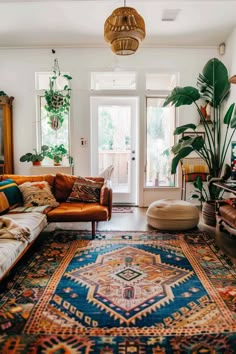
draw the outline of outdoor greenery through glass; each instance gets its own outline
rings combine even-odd
[[[175,184],[175,180],[174,175],[171,175],[171,157],[169,151],[174,142],[173,131],[175,127],[175,109],[171,107],[163,108],[164,98],[154,97],[147,97],[147,128],[146,130],[147,134],[146,138],[147,142],[146,169],[146,179],[145,183],[146,187],[155,187],[162,186],[173,187]]]
[[[52,129],[49,123],[47,115],[47,112],[44,107],[46,103],[44,97],[40,97],[40,117],[41,139],[41,145],[54,146],[63,144],[67,150],[68,152],[69,150],[69,115],[68,113],[64,114],[63,120],[64,119],[62,126],[59,129],[55,130]],[[52,164],[52,160],[48,159],[50,158],[45,158],[43,162],[44,165],[51,164]],[[69,164],[69,162],[65,160],[65,163]]]

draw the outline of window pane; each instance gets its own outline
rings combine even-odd
[[[171,186],[175,185],[174,175],[171,175],[171,160],[170,149],[174,142],[174,138],[173,133],[175,125],[175,109],[172,107],[162,107],[165,100],[165,98],[155,97],[147,98],[147,128],[146,130],[147,134],[146,138],[147,144],[146,169],[146,176],[145,183],[146,187]]]
[[[49,79],[52,77],[53,73],[51,72],[36,72],[35,75],[35,86],[36,90],[42,90],[49,89]],[[59,90],[63,90],[64,86],[67,85],[68,85],[68,80],[62,76],[65,74],[69,75],[69,73],[65,72],[63,72],[57,79],[55,83],[55,88]]]
[[[44,107],[46,102],[44,97],[40,95],[40,125],[41,145],[48,145],[48,146],[64,144],[65,148],[69,151],[69,119],[68,114],[64,115],[64,120],[61,127],[59,129],[55,130],[51,127],[48,116],[47,117],[47,112]],[[48,164],[49,162],[52,163],[52,160],[43,159],[43,164]],[[69,163],[66,158],[66,161],[62,161],[64,165]]]
[[[96,90],[135,90],[136,88],[136,73],[134,72],[122,72],[118,71],[120,72],[95,72],[91,73],[91,89]]]
[[[176,85],[176,76],[175,74],[147,73],[146,76],[146,90],[158,90],[160,91],[167,90],[171,91]]]

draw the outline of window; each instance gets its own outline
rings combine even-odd
[[[175,111],[174,107],[162,107],[164,102],[165,98],[161,97],[147,97],[146,102],[146,170],[145,187],[171,187],[175,186],[175,180],[174,175],[171,175],[171,160],[170,149],[174,142],[173,132],[175,128]]]
[[[135,90],[136,88],[136,73],[134,72],[116,71],[112,71],[114,72],[92,72],[91,75],[91,89],[96,91],[103,90]]]

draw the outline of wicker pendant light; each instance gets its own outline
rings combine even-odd
[[[145,24],[143,19],[134,8],[124,6],[119,8],[115,9],[105,22],[104,27],[104,37],[107,42],[110,43],[112,51],[118,55],[130,55],[135,53],[139,46],[139,44],[145,37]]]
[[[236,84],[236,75],[232,75],[234,76],[230,77],[229,82],[233,84]]]

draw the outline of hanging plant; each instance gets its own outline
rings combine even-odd
[[[66,74],[61,75],[57,59],[55,59],[54,62],[53,72],[53,76],[49,80],[49,89],[44,92],[46,103],[44,107],[48,114],[49,121],[48,124],[50,124],[51,128],[55,130],[59,129],[62,125],[65,117],[65,115],[69,114],[70,107],[71,93],[71,88],[69,87],[69,83],[72,77]],[[60,90],[56,88],[56,84],[59,77],[62,77],[66,79],[68,83],[64,87],[64,88]]]

